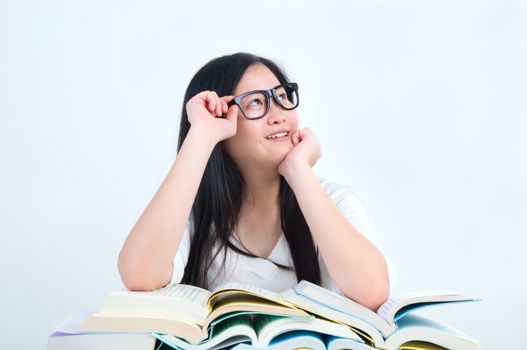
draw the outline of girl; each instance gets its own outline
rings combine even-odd
[[[163,183],[134,226],[124,244],[119,257],[119,270],[125,286],[131,290],[154,290],[172,282],[196,285],[210,290],[229,281],[244,282],[271,290],[281,291],[304,279],[333,290],[375,311],[388,298],[394,272],[377,246],[363,206],[359,200],[348,188],[317,178],[312,168],[321,156],[320,144],[309,128],[298,129],[299,121],[296,108],[299,102],[298,85],[289,81],[282,69],[269,59],[245,53],[238,53],[213,59],[196,73],[186,91],[181,119],[177,157]]]

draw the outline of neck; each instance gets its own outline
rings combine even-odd
[[[262,213],[272,211],[276,211],[279,207],[280,175],[276,169],[271,169],[265,170],[258,168],[241,170],[245,183],[243,189],[241,214]]]

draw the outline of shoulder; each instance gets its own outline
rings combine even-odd
[[[337,182],[325,179],[326,178],[318,177],[317,178],[320,184],[325,191],[328,196],[337,204],[341,204],[344,202],[362,204],[360,199],[353,191],[350,186]]]

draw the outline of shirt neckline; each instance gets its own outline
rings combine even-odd
[[[257,257],[257,258],[265,260],[269,260],[275,255],[278,250],[282,245],[285,238],[283,231],[282,231],[278,240],[271,251],[268,256],[264,258],[262,257]],[[233,235],[230,237],[234,237],[234,240],[239,244],[239,248],[245,251],[246,251],[244,247],[241,243],[241,241],[236,231],[233,231]]]

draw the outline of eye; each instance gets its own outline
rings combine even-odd
[[[282,94],[278,94],[279,101],[280,100],[287,100],[287,97],[286,93],[280,93]]]
[[[247,105],[249,107],[258,107],[262,105],[263,105],[263,100],[262,102],[261,98],[254,98],[248,102]]]

